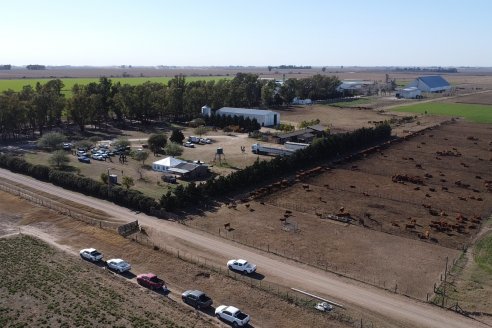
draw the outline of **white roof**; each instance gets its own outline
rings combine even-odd
[[[239,309],[233,306],[229,306],[223,310],[228,311],[232,313],[235,313],[239,311]]]
[[[269,110],[262,110],[256,109],[242,108],[222,107],[216,112],[221,113],[227,113],[243,115],[266,115],[277,114],[276,112]]]
[[[179,165],[180,163],[184,163],[186,162],[172,157],[168,157],[166,158],[165,158],[155,162],[152,163],[156,165],[161,165],[169,167],[173,167]]]

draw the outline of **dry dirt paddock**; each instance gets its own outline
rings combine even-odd
[[[486,191],[486,180],[492,180],[489,144],[492,139],[491,126],[459,122],[439,127],[356,161],[339,165],[328,171],[246,204],[240,204],[233,208],[225,206],[202,217],[195,216],[189,224],[216,234],[264,249],[386,288],[393,288],[397,285],[400,292],[423,299],[433,291],[432,287],[444,269],[446,256],[452,262],[478,231],[480,224],[470,222],[474,215],[489,216],[492,202],[492,194]],[[351,225],[323,218],[328,214],[337,214],[342,206],[354,219]],[[392,182],[392,176],[398,174],[420,177],[422,185]],[[446,222],[447,229],[440,232],[430,227],[431,221]],[[463,228],[458,231],[447,226],[458,224],[456,217],[460,214],[464,215]],[[460,157],[436,155],[437,151],[453,151],[453,147],[460,153]],[[293,214],[282,224],[286,209]],[[232,231],[224,231],[225,223],[230,223]],[[469,135],[479,140],[468,140]]]
[[[350,310],[338,310],[331,315],[321,313],[308,306],[298,306],[279,298],[271,293],[253,287],[247,282],[233,279],[224,274],[225,270],[219,273],[180,259],[175,256],[139,244],[111,232],[66,217],[44,208],[35,206],[12,195],[0,191],[0,237],[20,231],[34,233],[59,245],[68,252],[57,251],[48,265],[62,269],[66,265],[68,270],[82,280],[98,279],[98,286],[109,293],[115,289],[117,300],[111,303],[115,310],[106,318],[110,321],[97,323],[97,327],[110,327],[119,324],[125,326],[143,326],[135,323],[126,322],[127,318],[147,317],[146,327],[162,327],[162,317],[184,327],[207,327],[212,326],[229,327],[213,318],[213,309],[201,312],[197,312],[180,301],[180,293],[188,289],[199,289],[207,292],[214,300],[213,307],[223,304],[234,304],[252,316],[251,327],[350,327],[350,325],[334,319],[335,315],[358,319],[367,315]],[[0,287],[0,307],[9,313],[14,312],[18,314],[18,323],[25,321],[26,317],[33,322],[43,322],[47,313],[50,321],[59,318],[56,312],[57,307],[51,312],[42,303],[34,302],[27,307],[22,307],[21,302],[33,298],[26,290],[23,296],[19,294],[7,295],[5,290]],[[132,263],[132,275],[110,275],[98,266],[81,260],[78,256],[78,250],[88,247],[95,247],[104,253],[106,259],[117,257],[121,257]],[[134,274],[154,272],[163,278],[171,292],[169,301],[162,295],[150,291],[136,284]],[[85,295],[77,288],[78,300],[72,299],[72,293],[58,293],[59,297],[51,294],[46,302],[59,305],[63,299],[68,300],[67,308],[77,308],[76,304],[90,305],[90,297],[94,294]],[[91,320],[88,315],[83,314],[86,308],[77,310],[78,316],[76,320]],[[116,320],[117,314],[126,312],[124,319]],[[379,324],[378,319],[367,313],[375,324]],[[9,305],[1,302],[7,298],[13,303]],[[0,312],[0,323],[3,316]]]

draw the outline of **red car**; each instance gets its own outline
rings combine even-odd
[[[156,276],[157,275],[150,273],[146,273],[148,274],[141,274],[137,276],[137,281],[139,284],[152,290],[165,289],[166,289],[166,287],[164,281]]]

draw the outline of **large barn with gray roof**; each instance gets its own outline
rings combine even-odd
[[[441,76],[427,76],[419,77],[406,86],[406,88],[415,87],[424,92],[434,93],[447,91],[451,89],[451,85]]]

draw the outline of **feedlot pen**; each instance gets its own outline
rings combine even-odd
[[[429,130],[356,161],[345,163],[258,199],[233,206],[223,206],[216,211],[206,212],[204,216],[192,216],[188,224],[239,242],[338,273],[368,283],[421,299],[432,293],[434,283],[439,283],[447,258],[451,264],[469,244],[491,212],[492,202],[492,128],[488,125],[474,124],[459,121]],[[350,224],[328,218],[334,215],[351,218]],[[223,229],[228,222],[231,229]],[[286,225],[296,229],[285,229]]]

